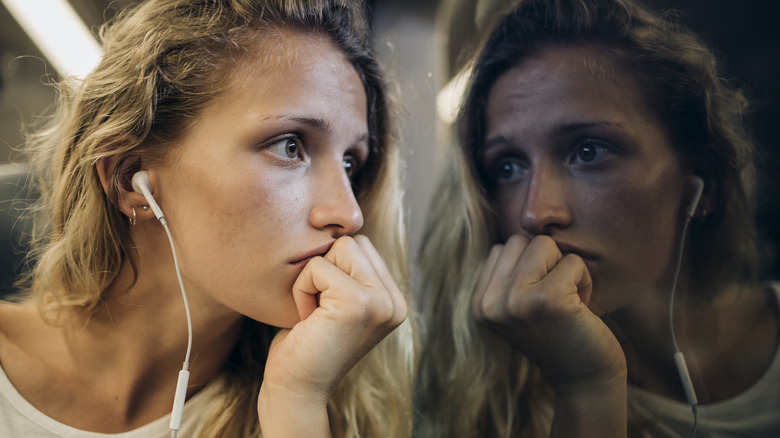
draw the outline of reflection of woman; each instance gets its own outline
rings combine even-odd
[[[630,429],[651,436],[690,437],[698,420],[697,436],[780,436],[780,360],[777,355],[779,287],[751,282],[750,272],[756,265],[751,219],[753,191],[752,148],[741,123],[745,100],[718,77],[712,56],[691,33],[627,0],[526,0],[501,21],[478,56],[458,123],[460,148],[453,150],[432,208],[422,250],[423,290],[428,331],[421,372],[421,436],[546,436],[551,423],[555,435],[565,416],[577,433],[603,436],[610,426],[620,436],[619,410],[627,370]],[[696,421],[673,359],[678,348],[685,354],[698,404]],[[686,242],[677,283],[678,251]]]
[[[133,437],[167,436],[178,371],[186,352],[191,359],[181,435],[219,437],[302,436],[408,436],[411,425],[409,368],[411,347],[408,325],[393,331],[406,317],[405,299],[392,278],[405,281],[397,174],[397,156],[382,78],[366,42],[359,11],[327,1],[232,0],[228,1],[154,0],[125,13],[104,32],[105,58],[83,83],[64,86],[61,110],[50,130],[37,138],[45,207],[51,219],[32,278],[32,298],[18,305],[0,305],[0,436],[82,436],[89,431]],[[171,233],[157,220],[154,203],[134,189],[131,179],[140,170],[146,171],[150,190]],[[191,313],[192,344],[189,356],[187,314],[181,300],[185,289]],[[184,290],[180,290],[172,247],[175,242]]]

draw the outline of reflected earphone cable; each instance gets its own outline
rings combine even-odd
[[[169,428],[171,429],[171,438],[176,438],[181,425],[184,403],[186,399],[186,393],[189,377],[189,373],[188,369],[192,346],[192,341],[193,337],[191,316],[187,297],[183,283],[177,255],[173,239],[170,231],[161,209],[154,199],[149,188],[148,175],[146,171],[139,171],[132,177],[132,186],[135,192],[142,193],[165,230],[171,247],[176,272],[185,308],[188,330],[188,344],[184,362],[182,368],[179,373],[177,383]]]
[[[696,210],[704,188],[703,180],[698,176],[694,178],[696,191],[686,214],[681,236],[676,266],[671,290],[671,294],[669,308],[669,324],[674,350],[674,360],[680,376],[682,384],[688,403],[691,407],[693,418],[693,427],[691,438],[695,436],[698,424],[697,399],[687,365],[682,352],[679,347],[676,337],[673,314],[677,285],[681,268],[685,245],[687,233],[691,220]]]

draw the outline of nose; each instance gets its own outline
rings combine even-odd
[[[542,168],[534,171],[527,185],[525,201],[522,207],[520,220],[522,228],[531,235],[550,234],[557,228],[564,228],[571,224],[572,216],[567,199],[567,190],[565,181],[556,171]]]
[[[309,220],[312,226],[318,229],[331,230],[334,237],[352,234],[361,229],[363,225],[363,217],[361,209],[356,199],[352,188],[352,184],[343,167],[343,163],[339,160],[337,165],[330,165],[320,171],[320,177],[314,181],[313,202],[309,215]]]

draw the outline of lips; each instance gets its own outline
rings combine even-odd
[[[566,254],[574,254],[580,257],[584,260],[595,260],[596,256],[590,253],[575,246],[564,242],[560,242],[556,241],[556,244],[561,252],[565,255]]]
[[[333,244],[333,242],[331,241],[312,250],[302,255],[290,262],[291,265],[305,265],[311,258],[325,255],[329,251]]]

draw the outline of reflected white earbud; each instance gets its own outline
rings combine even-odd
[[[686,362],[677,341],[674,324],[674,307],[676,290],[682,262],[688,227],[695,213],[702,196],[704,188],[704,181],[700,176],[693,175],[694,192],[687,209],[679,245],[676,267],[672,283],[669,306],[669,326],[674,349],[675,350],[674,359],[681,381],[682,386],[687,400],[692,410],[694,426],[691,437],[695,436],[698,422],[697,407],[698,401]]]
[[[693,217],[700,201],[703,193],[704,187],[704,182],[702,178],[698,176],[693,176],[693,180],[694,188],[695,192],[687,211],[687,216],[691,218]]]
[[[132,186],[134,191],[143,195],[155,214],[158,220],[163,221],[164,216],[162,210],[156,202],[151,192],[147,172],[142,170],[134,174],[132,178]]]

